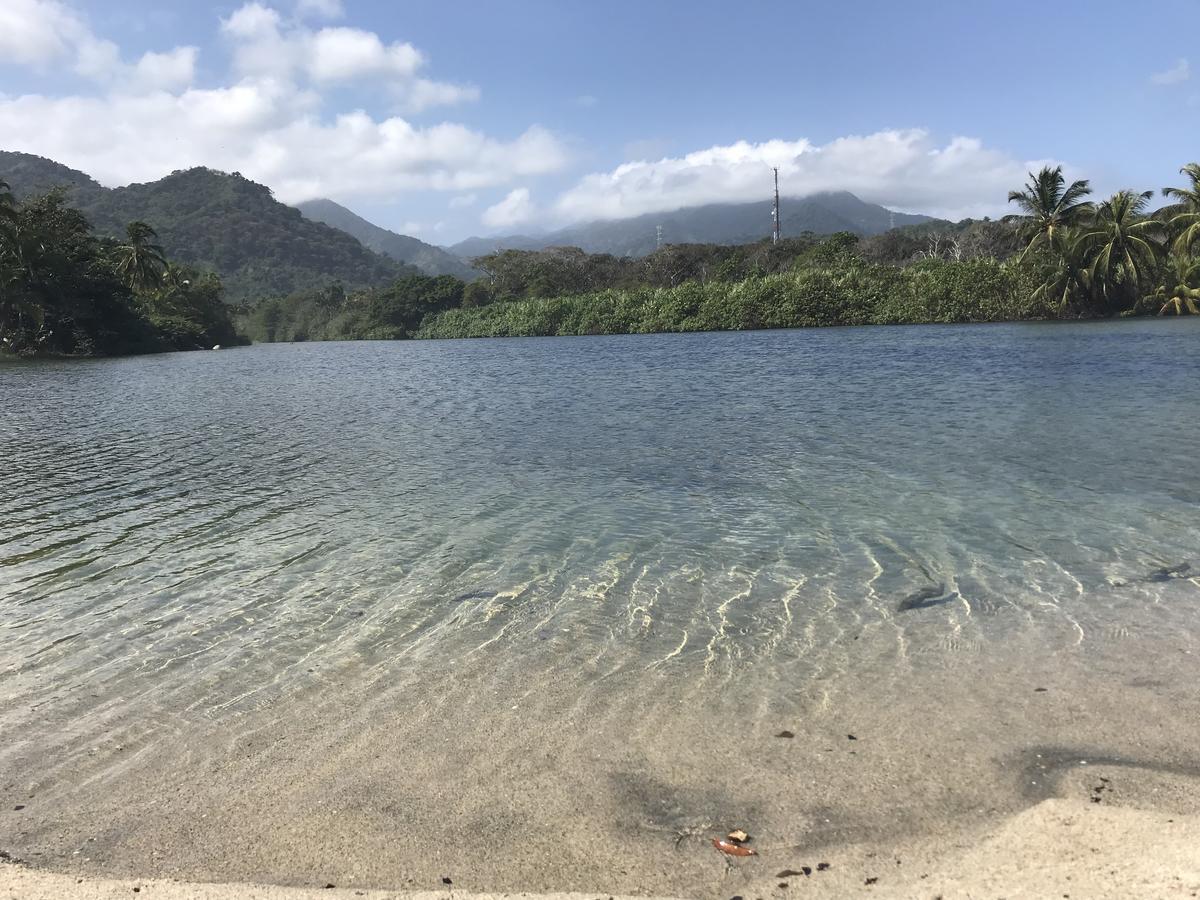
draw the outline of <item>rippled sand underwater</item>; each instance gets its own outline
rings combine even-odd
[[[0,364],[0,434],[7,452],[0,490],[0,766],[5,800],[31,794],[22,819],[0,821],[3,842],[65,859],[99,830],[96,865],[114,867],[158,844],[164,873],[295,879],[287,841],[256,852],[235,846],[246,831],[207,834],[206,857],[180,823],[236,805],[249,832],[260,815],[291,820],[310,848],[313,833],[353,835],[329,853],[368,870],[393,858],[374,838],[403,822],[435,831],[448,857],[474,861],[490,886],[586,887],[586,873],[618,870],[629,828],[688,850],[691,832],[740,813],[800,842],[824,828],[831,842],[966,813],[1002,784],[1010,805],[1022,797],[1005,779],[1039,748],[1087,746],[1186,769],[1195,713],[1195,620],[1200,597],[1199,328],[1192,321],[1097,324],[891,328],[561,340],[289,345],[139,359]],[[627,863],[624,889],[673,889],[700,861],[657,870]],[[576,854],[557,882],[534,864],[542,827]],[[867,790],[897,794],[888,812]],[[317,811],[342,808],[336,829]]]

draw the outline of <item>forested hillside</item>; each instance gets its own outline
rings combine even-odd
[[[381,284],[415,270],[372,251],[343,231],[307,219],[297,210],[274,199],[269,188],[240,176],[202,168],[176,172],[158,181],[112,189],[104,188],[84,174],[48,160],[26,154],[0,152],[0,177],[9,183],[17,199],[35,196],[55,186],[66,186],[66,202],[84,212],[101,236],[119,237],[130,221],[145,221],[154,228],[167,255],[176,261],[218,274],[225,286],[227,300],[236,302],[283,294],[337,282],[351,288]]]
[[[460,258],[444,250],[413,237],[396,233],[373,224],[332,200],[318,199],[296,204],[305,217],[341,230],[354,237],[371,250],[414,267],[427,276],[450,275],[465,280],[476,278],[478,273]]]

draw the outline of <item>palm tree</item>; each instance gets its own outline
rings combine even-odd
[[[1167,218],[1172,232],[1176,234],[1174,250],[1176,254],[1182,256],[1190,253],[1193,244],[1200,243],[1200,163],[1189,163],[1179,171],[1188,177],[1191,182],[1190,188],[1167,187],[1162,189],[1163,195],[1177,201],[1161,211]]]
[[[1054,265],[1043,282],[1034,292],[1034,299],[1060,311],[1086,306],[1091,296],[1091,279],[1082,241],[1076,232],[1064,232],[1056,238],[1057,252],[1054,257]]]
[[[1092,213],[1092,205],[1084,199],[1091,191],[1088,180],[1076,180],[1066,187],[1061,165],[1053,168],[1044,167],[1036,175],[1029,173],[1030,179],[1023,191],[1010,191],[1007,201],[1017,204],[1022,211],[1022,234],[1028,245],[1022,256],[1038,246],[1045,245],[1056,251],[1061,251],[1069,230]]]
[[[135,291],[141,293],[161,282],[163,274],[168,266],[162,246],[152,242],[157,238],[156,232],[144,222],[136,221],[129,224],[126,230],[127,242],[117,247],[116,264],[117,271]]]
[[[1176,314],[1181,315],[1189,313],[1200,316],[1200,260],[1176,254],[1172,258],[1171,274],[1167,282],[1145,300],[1160,304],[1158,315]]]
[[[1097,207],[1093,221],[1079,236],[1082,250],[1090,262],[1088,271],[1093,293],[1102,297],[1110,307],[1118,306],[1121,300],[1139,296],[1139,288],[1155,276],[1165,240],[1163,223],[1144,214],[1152,193],[1123,190],[1116,193]]]

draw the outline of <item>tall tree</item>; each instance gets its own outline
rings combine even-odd
[[[1168,187],[1161,190],[1164,196],[1172,198],[1175,202],[1162,210],[1175,237],[1174,252],[1178,255],[1190,255],[1194,246],[1200,245],[1200,163],[1189,163],[1180,170],[1191,182],[1189,188]]]
[[[15,219],[15,201],[10,188],[7,182],[0,180],[0,224],[11,221]]]
[[[153,228],[142,221],[130,222],[126,229],[127,241],[117,248],[115,260],[117,273],[122,276],[134,291],[141,293],[159,285],[167,268],[167,261],[162,247],[155,242],[157,235]]]
[[[1097,207],[1093,221],[1080,236],[1082,247],[1089,261],[1089,273],[1093,294],[1112,310],[1141,297],[1141,290],[1156,274],[1166,235],[1162,222],[1145,215],[1152,191],[1138,192],[1124,190],[1118,192]]]
[[[1093,211],[1092,204],[1084,199],[1091,191],[1088,180],[1078,180],[1066,185],[1061,166],[1045,167],[1036,174],[1029,173],[1030,180],[1022,191],[1011,191],[1007,200],[1022,209],[1022,235],[1027,244],[1025,253],[1045,245],[1058,253],[1062,250],[1069,230],[1085,221]]]

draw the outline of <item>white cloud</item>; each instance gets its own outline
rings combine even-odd
[[[468,207],[477,203],[477,195],[473,193],[468,193],[451,198],[448,205],[450,209],[458,209]]]
[[[69,56],[78,42],[89,34],[87,27],[75,13],[54,0],[5,0],[0,5],[0,61],[12,64],[43,66]]]
[[[94,34],[84,19],[68,7],[54,0],[5,0],[0,7],[0,61],[43,69],[51,65],[69,62],[76,73],[94,81],[126,91],[141,91],[177,88],[191,83],[194,73],[197,51],[195,47],[178,47],[163,53],[146,52],[136,64],[123,63],[118,45]]]
[[[179,47],[164,53],[147,52],[139,60],[134,69],[134,75],[140,84],[162,90],[170,90],[185,87],[191,84],[194,77],[198,51],[196,47]]]
[[[376,34],[355,28],[338,27],[322,29],[309,39],[308,68],[313,78],[318,81],[342,81],[365,77],[388,77],[411,78],[424,61],[421,55],[410,43],[395,43],[386,47]]]
[[[501,201],[485,210],[481,218],[484,225],[491,228],[509,228],[521,225],[531,221],[536,213],[536,209],[531,199],[530,193],[527,188],[518,188],[513,190]]]
[[[299,0],[296,5],[296,12],[298,16],[303,17],[309,16],[330,19],[338,19],[343,17],[345,13],[341,0]]]
[[[480,90],[474,85],[457,85],[432,81],[424,79],[418,79],[394,89],[394,93],[398,96],[400,106],[405,112],[419,113],[433,106],[455,105],[465,102],[472,102],[480,99]]]
[[[805,139],[793,141],[774,140],[756,144],[743,142],[701,150],[682,157],[626,163],[609,172],[589,175],[559,197],[554,207],[556,217],[564,221],[620,218],[704,204],[768,199],[773,187],[771,168],[779,166],[781,189],[788,196],[802,196],[823,191],[847,190],[867,201],[954,219],[1002,212],[1007,191],[1024,182],[1027,171],[1043,163],[1019,161],[1002,152],[985,148],[977,139],[957,137],[940,147],[925,130],[909,129],[846,137],[819,146]]]
[[[257,2],[250,2],[237,9],[229,18],[221,20],[221,28],[226,33],[240,39],[252,39],[277,34],[282,18],[278,12]]]
[[[478,100],[481,93],[476,86],[445,83],[419,77],[419,72],[429,62],[420,51],[407,42],[385,43],[376,33],[352,27],[326,27],[315,31],[298,22],[287,23],[276,10],[254,0],[245,4],[221,22],[222,32],[234,43],[234,69],[245,77],[288,79],[305,78],[318,89],[336,84],[360,81],[383,86],[394,99],[398,110],[409,113],[420,113],[432,107],[452,105]]]
[[[1172,68],[1151,75],[1150,81],[1156,85],[1167,86],[1185,82],[1190,78],[1190,66],[1187,59],[1181,57]]]
[[[273,188],[283,201],[294,202],[319,196],[388,198],[419,189],[464,192],[499,186],[561,169],[568,157],[562,142],[547,130],[533,125],[515,137],[498,138],[451,122],[421,128],[400,115],[374,116],[358,109],[331,116],[322,93],[332,84],[359,78],[401,108],[414,109],[478,96],[477,88],[440,84],[415,75],[424,60],[418,50],[405,43],[387,43],[368,32],[341,28],[310,31],[261,3],[248,3],[220,22],[221,31],[235,46],[234,70],[224,84],[199,89],[193,83],[199,53],[192,46],[147,53],[134,63],[123,63],[118,45],[94,34],[82,21],[51,0],[0,0],[0,47],[11,37],[2,27],[15,4],[36,18],[21,19],[29,38],[23,64],[34,66],[65,60],[100,86],[99,91],[63,96],[0,94],[0,129],[6,149],[38,153],[86,171],[108,186],[156,179],[176,169],[200,165],[242,173]],[[250,51],[277,50],[253,66]]]

